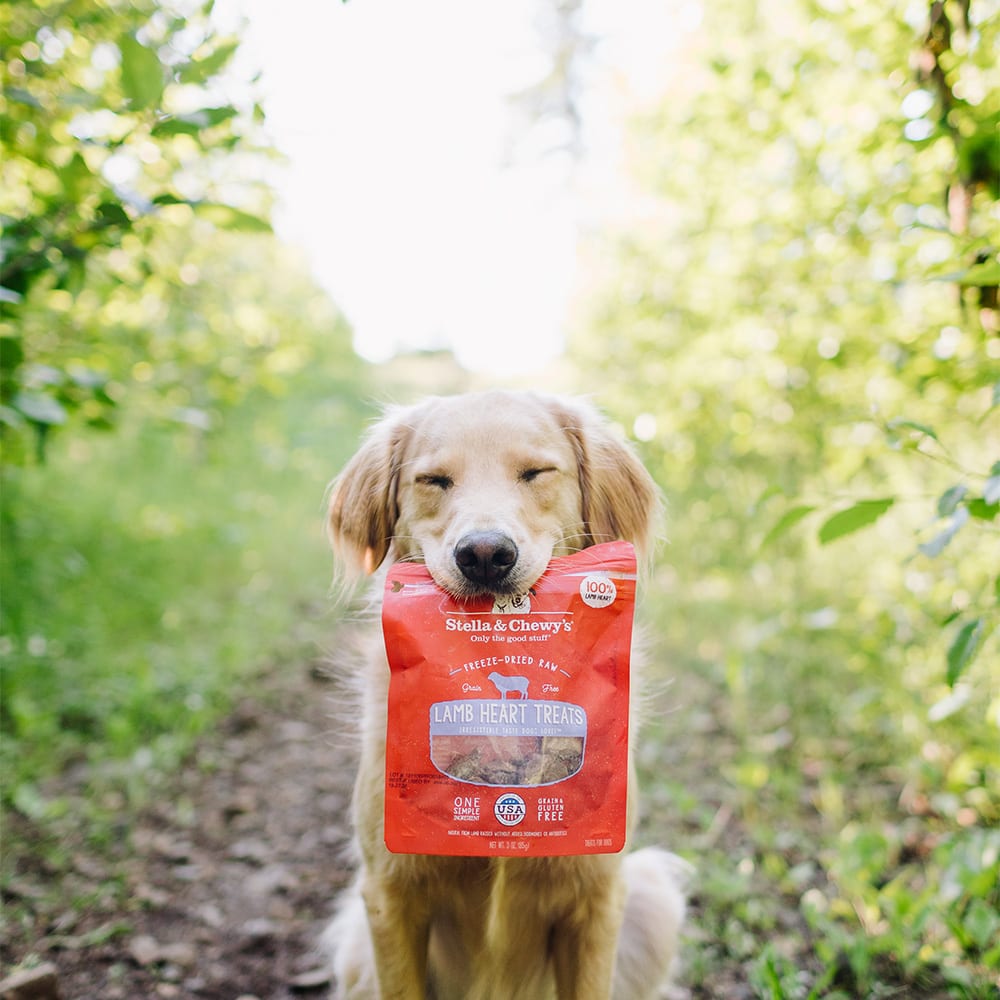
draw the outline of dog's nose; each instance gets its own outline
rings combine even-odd
[[[464,576],[473,583],[488,587],[498,584],[509,572],[516,563],[518,556],[518,550],[512,539],[498,531],[481,531],[468,533],[460,539],[454,550],[454,561]]]

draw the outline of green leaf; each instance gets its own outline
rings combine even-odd
[[[963,924],[964,928],[979,949],[985,949],[991,941],[995,941],[1000,930],[1000,919],[995,908],[980,897],[972,900],[964,917]]]
[[[187,114],[170,117],[158,122],[150,132],[155,136],[168,136],[182,134],[197,136],[202,130],[210,128],[234,117],[239,113],[234,107],[221,107],[207,108]]]
[[[980,617],[964,624],[959,630],[947,651],[947,683],[952,687],[964,671],[974,659],[978,651],[984,630],[984,623]]]
[[[23,426],[24,422],[23,416],[17,411],[11,407],[0,404],[0,424],[14,428],[19,428]]]
[[[985,482],[983,493],[983,500],[989,505],[993,505],[1000,502],[1000,474],[994,474]]]
[[[190,200],[181,197],[172,193],[166,192],[155,196],[152,200],[153,204],[160,206],[186,204],[192,204]]]
[[[270,224],[267,220],[225,204],[203,202],[193,205],[196,212],[221,228],[240,231],[268,233],[272,231]]]
[[[77,152],[64,167],[58,168],[58,174],[67,198],[75,200],[80,198],[94,180],[94,176],[83,157]]]
[[[35,363],[28,366],[25,376],[25,383],[29,388],[34,389],[45,386],[62,386],[65,380],[63,371],[55,366]]]
[[[994,260],[976,264],[966,270],[957,282],[961,285],[967,287],[986,287],[1000,284],[1000,263]]]
[[[901,429],[913,430],[938,442],[938,437],[935,431],[927,425],[918,422],[903,418],[891,420],[887,425],[889,430],[894,432]]]
[[[117,202],[102,202],[97,209],[97,215],[98,219],[103,226],[110,227],[122,227],[127,228],[131,227],[131,220],[122,205]]]
[[[4,93],[8,100],[15,101],[21,104],[38,109],[43,107],[42,102],[31,93],[23,88],[13,87],[6,87]]]
[[[20,336],[0,336],[0,371],[11,371],[19,366],[24,361],[24,352]]]
[[[87,259],[85,253],[81,256],[69,259],[65,264],[65,271],[60,277],[56,287],[67,291],[75,297],[81,292],[85,284],[87,271],[86,264]]]
[[[121,54],[121,81],[123,89],[133,110],[141,110],[158,104],[164,88],[164,76],[159,57],[155,52],[142,45],[133,35],[127,34],[118,41]]]
[[[12,403],[13,407],[29,420],[35,423],[47,426],[54,425],[60,425],[66,422],[67,414],[65,410],[59,402],[50,396],[35,392],[21,392],[15,397]]]
[[[850,507],[833,515],[819,528],[819,541],[824,545],[848,534],[852,533],[873,523],[891,508],[896,498],[883,498],[883,499],[859,501]]]
[[[42,797],[35,785],[31,783],[25,782],[15,786],[12,797],[12,803],[15,809],[29,819],[38,820],[44,819],[48,813],[48,801]]]
[[[980,498],[975,498],[968,501],[966,505],[971,515],[978,520],[989,521],[993,521],[1000,512],[1000,503],[989,504],[984,500]]]
[[[924,555],[935,559],[951,541],[969,519],[970,515],[968,508],[963,506],[956,510],[949,525],[929,542],[917,546]]]
[[[760,546],[762,548],[770,544],[787,532],[816,508],[812,505],[798,505],[789,509],[782,515],[763,539]]]
[[[101,372],[79,365],[74,365],[68,369],[67,374],[72,383],[77,387],[93,391],[104,387],[108,381],[108,376]]]
[[[939,517],[946,517],[953,514],[958,505],[968,492],[968,488],[963,484],[958,484],[945,492],[939,499],[937,507]]]
[[[190,62],[181,68],[177,78],[180,82],[197,84],[204,83],[223,69],[228,64],[238,47],[238,42],[231,41],[219,45],[216,49],[202,58]]]

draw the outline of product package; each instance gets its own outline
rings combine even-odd
[[[636,590],[636,558],[629,542],[604,543],[553,561],[528,594],[496,601],[489,596],[460,603],[436,585],[422,564],[400,562],[390,568],[385,583],[383,627],[390,670],[386,762],[385,843],[391,852],[475,856],[545,856],[619,852],[625,844],[630,650]]]

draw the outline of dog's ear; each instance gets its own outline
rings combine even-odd
[[[575,402],[559,401],[560,420],[576,451],[582,506],[582,516],[589,544],[617,540],[631,541],[641,555],[650,556],[662,509],[660,493],[654,481],[627,443],[621,439],[592,408]]]
[[[349,569],[370,574],[382,563],[389,551],[398,515],[396,494],[400,467],[410,429],[396,414],[387,416],[374,426],[358,451],[331,485],[329,492],[328,531],[334,552]]]

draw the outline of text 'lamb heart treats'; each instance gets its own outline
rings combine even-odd
[[[630,543],[599,544],[568,557],[555,558],[528,594],[507,598],[486,597],[460,602],[438,587],[422,564],[398,563],[387,572],[382,625],[391,673],[386,758],[385,842],[392,852],[448,855],[539,856],[619,852],[625,844],[630,648],[636,590],[636,558]]]

